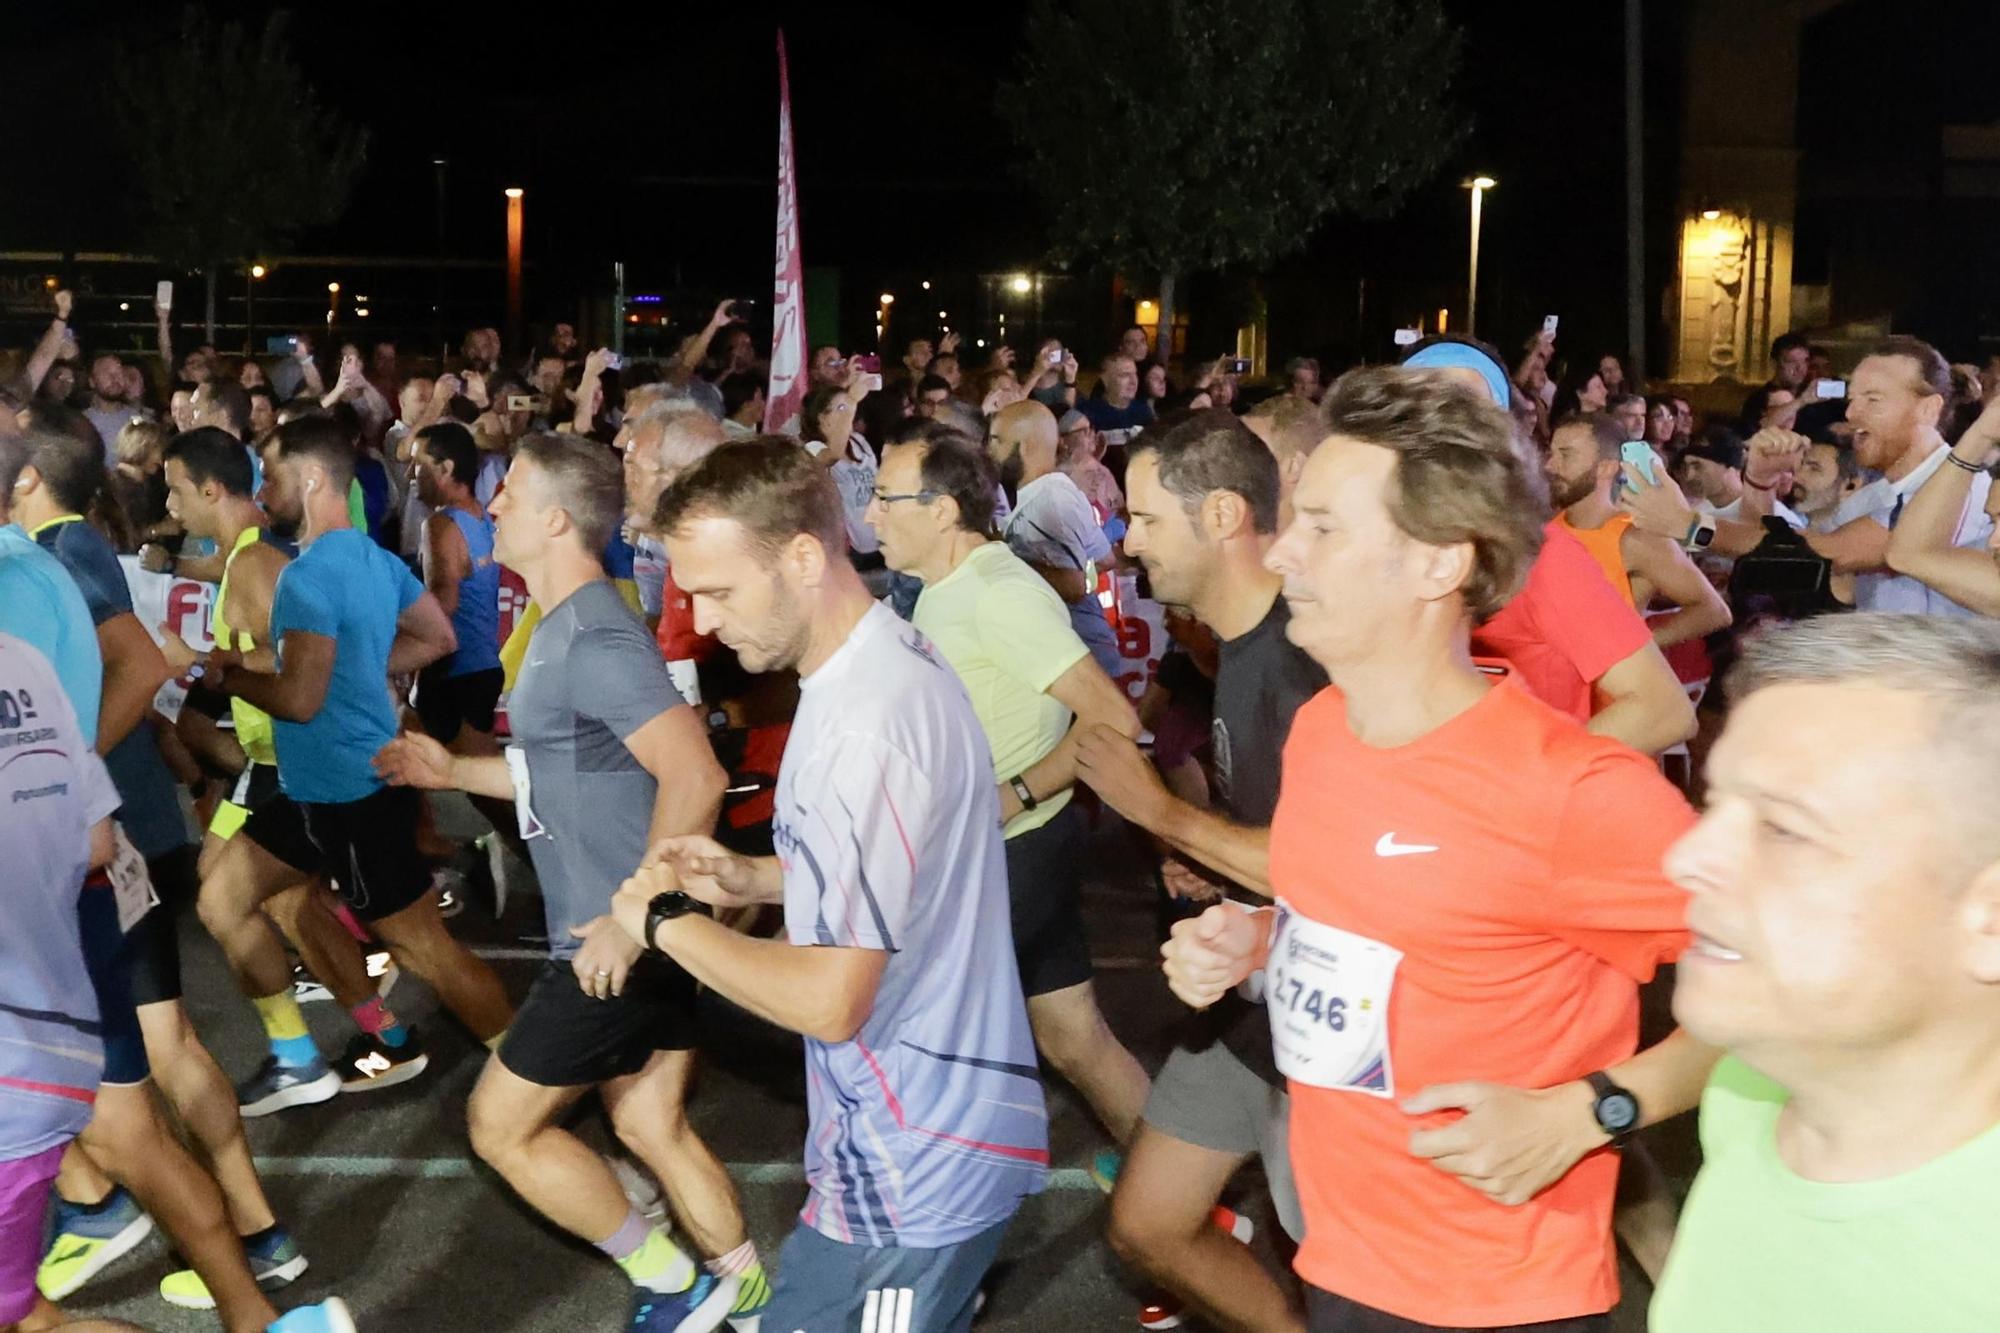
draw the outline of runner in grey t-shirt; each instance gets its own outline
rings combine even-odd
[[[684,703],[653,640],[609,581],[597,580],[581,587],[541,620],[535,631],[508,706],[509,723],[528,770],[531,810],[544,832],[527,840],[543,895],[552,956],[567,959],[581,946],[569,931],[608,912],[612,895],[645,856],[658,785],[623,741],[665,711]]]

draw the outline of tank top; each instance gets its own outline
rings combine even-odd
[[[458,645],[451,658],[445,675],[453,677],[500,667],[499,616],[500,567],[493,557],[493,524],[490,518],[452,507],[443,510],[458,528],[467,546],[471,564],[470,572],[460,583],[457,603],[451,618]]]
[[[262,539],[261,528],[251,527],[239,534],[227,557],[215,597],[211,617],[212,638],[219,647],[248,655],[256,647],[249,635],[235,630],[227,621],[225,612],[231,571],[235,559],[242,550]],[[232,718],[237,739],[247,758],[256,764],[275,765],[276,759],[271,717],[240,698],[232,697],[230,701]]]
[[[1630,513],[1618,512],[1600,527],[1590,529],[1574,526],[1566,513],[1558,515],[1558,523],[1579,541],[1603,570],[1628,605],[1634,605],[1634,595],[1622,551],[1622,537],[1633,521]]]

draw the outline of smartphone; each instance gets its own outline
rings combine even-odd
[[[853,359],[858,368],[864,373],[873,374],[879,374],[881,367],[881,359],[879,354],[871,353],[867,354],[857,354]]]
[[[171,309],[173,300],[173,291],[174,285],[171,280],[162,280],[157,283],[156,290],[156,303],[163,309]]]
[[[1820,379],[1815,382],[1814,393],[1819,400],[1824,401],[1843,399],[1847,396],[1847,386],[1845,380],[1831,379]]]
[[[603,364],[606,369],[613,370],[623,369],[623,356],[615,352],[607,352],[603,358]]]
[[[1046,354],[1044,360],[1046,366],[1052,368],[1062,365],[1065,350],[1059,346],[1050,349]]]
[[[1542,334],[1552,337],[1556,335],[1559,324],[1559,315],[1551,314],[1546,316],[1542,324]]]
[[[1620,453],[1621,462],[1633,466],[1650,484],[1659,485],[1659,478],[1654,466],[1656,456],[1651,446],[1643,440],[1625,441],[1621,446]]]
[[[1240,376],[1249,373],[1251,368],[1251,361],[1247,358],[1232,358],[1225,362],[1225,369],[1226,373]]]
[[[863,373],[859,380],[860,386],[870,392],[879,392],[883,386],[883,377],[878,373]]]
[[[741,320],[747,320],[753,311],[756,304],[754,300],[740,299],[732,303],[729,313],[732,319]]]
[[[1393,338],[1395,346],[1411,346],[1420,340],[1420,334],[1418,330],[1413,328],[1399,328],[1394,331]]]
[[[548,400],[540,396],[509,394],[506,400],[506,411],[511,412],[539,412],[546,411],[548,407]]]

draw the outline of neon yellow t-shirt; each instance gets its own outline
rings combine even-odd
[[[1884,1180],[1824,1184],[1799,1177],[1782,1161],[1776,1145],[1776,1124],[1787,1097],[1783,1087],[1727,1056],[1712,1074],[1699,1111],[1704,1164],[1689,1195],[1669,1262],[1650,1309],[1650,1333],[1887,1333],[1892,1329],[1934,1333],[1992,1333],[2000,1328],[2000,1284],[1993,1276],[1994,1255],[2000,1251],[2000,1125],[1917,1169]]]
[[[1069,709],[1044,691],[1089,652],[1071,625],[1067,608],[1045,579],[1001,542],[988,542],[972,551],[957,568],[921,593],[911,620],[929,638],[963,682],[992,751],[996,781],[1007,781],[1043,758],[1062,740],[1073,718]],[[1009,821],[1004,832],[1010,838],[1048,823],[1068,802],[1072,793],[1065,789]]]

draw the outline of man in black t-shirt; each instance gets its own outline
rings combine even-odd
[[[1279,476],[1275,458],[1254,433],[1226,411],[1210,410],[1136,442],[1127,468],[1128,552],[1145,566],[1155,598],[1202,620],[1221,640],[1213,725],[1214,781],[1220,810],[1199,809],[1170,794],[1134,743],[1105,727],[1094,727],[1079,740],[1078,775],[1121,815],[1254,896],[1267,897],[1268,825],[1277,800],[1280,756],[1295,710],[1327,683],[1324,672],[1286,638],[1287,611],[1277,578],[1261,562],[1278,522]],[[1253,1153],[1262,1156],[1279,1219],[1295,1239],[1302,1233],[1285,1144],[1288,1098],[1272,1060],[1269,1022],[1257,1004],[1237,998],[1194,1017],[1159,1074],[1114,1190],[1111,1238],[1120,1255],[1227,1326],[1275,1330],[1304,1328],[1284,1291],[1248,1249],[1208,1222],[1230,1177]]]

